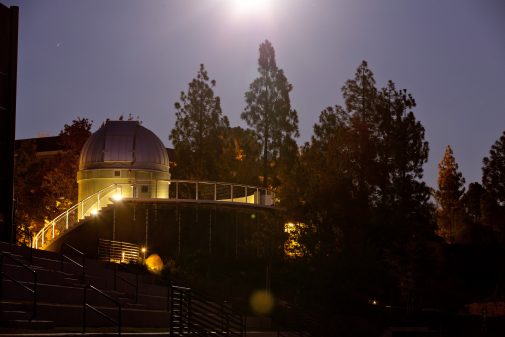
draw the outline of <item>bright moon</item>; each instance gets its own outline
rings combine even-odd
[[[252,14],[258,14],[264,12],[268,10],[272,0],[228,0],[235,14],[245,15]]]

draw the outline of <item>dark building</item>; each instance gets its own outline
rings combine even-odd
[[[13,181],[14,159],[15,126],[16,102],[17,67],[18,33],[18,7],[8,7],[0,3],[0,240],[5,241],[11,241],[13,237]]]

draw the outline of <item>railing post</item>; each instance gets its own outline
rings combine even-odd
[[[31,320],[35,318],[37,314],[37,284],[38,278],[37,280],[37,275],[34,271],[33,291],[33,312]]]
[[[139,279],[138,272],[136,272],[136,281],[135,298],[135,304],[138,304],[138,300],[139,286]]]
[[[178,183],[179,183],[177,180],[176,185],[176,197],[175,195],[177,201],[178,199]]]
[[[86,296],[87,286],[86,284],[83,288],[83,309],[82,326],[82,333],[84,334],[86,331],[86,303],[87,301]]]
[[[53,219],[52,224],[52,239],[54,239],[55,235],[55,223]]]
[[[97,193],[97,210],[101,209],[100,208],[100,193],[101,192]]]
[[[217,185],[218,184],[214,183],[214,201],[217,201]]]
[[[196,196],[195,200],[198,200],[198,182],[197,180],[195,186],[196,184]]]
[[[232,203],[234,199],[233,194],[233,184],[230,184],[230,189],[231,197],[231,201]]]
[[[80,219],[83,219],[84,217],[84,201],[82,201],[80,202],[81,206],[81,215]]]
[[[42,239],[41,242],[42,240],[41,244],[43,246],[44,245],[44,241],[45,231],[43,227],[42,232],[42,236],[41,234]]]
[[[68,220],[69,222],[69,218],[68,209],[66,212],[66,230],[68,230],[68,224],[69,226]]]
[[[247,192],[247,185],[245,188],[245,203],[248,203],[248,192],[247,194],[248,190]]]

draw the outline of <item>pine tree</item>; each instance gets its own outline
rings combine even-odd
[[[271,43],[267,40],[259,46],[259,65],[258,69],[259,75],[250,85],[249,91],[245,93],[246,106],[244,111],[242,112],[241,117],[255,132],[262,147],[263,175],[263,182],[264,186],[270,185],[271,167],[275,166],[282,152],[283,145],[292,144],[291,140],[299,135],[298,130],[298,120],[297,113],[291,106],[289,94],[292,89],[292,85],[288,81],[282,69],[278,68],[275,58],[275,52]]]
[[[485,194],[485,198],[482,198],[481,208],[483,208],[483,220],[487,225],[491,225],[494,230],[502,233],[502,239],[504,241],[503,235],[505,235],[505,130],[499,139],[495,142],[491,148],[489,156],[483,159],[483,174],[482,181],[487,193]]]
[[[444,238],[448,243],[453,243],[455,237],[461,229],[461,218],[460,199],[463,195],[465,190],[464,185],[465,181],[462,175],[458,170],[458,165],[455,160],[451,147],[448,145],[445,151],[444,156],[439,164],[438,181],[438,189],[434,195],[438,203],[437,216],[437,221],[438,229],[437,234]]]
[[[483,176],[482,181],[485,188],[498,203],[503,206],[505,205],[505,130],[499,139],[492,145],[489,156],[483,159]]]
[[[213,89],[216,84],[215,80],[210,80],[207,71],[202,63],[196,77],[189,84],[187,92],[182,91],[180,95],[180,101],[174,104],[176,111],[176,119],[175,126],[172,130],[169,137],[173,144],[178,164],[174,169],[176,177],[187,179],[219,180],[218,164],[221,147],[221,140],[223,132],[229,127],[228,118],[222,114],[219,96],[215,96]]]

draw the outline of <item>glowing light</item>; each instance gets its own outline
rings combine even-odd
[[[274,299],[271,293],[265,290],[258,290],[253,293],[250,299],[250,305],[252,309],[256,314],[261,315],[267,315],[272,312],[274,305]]]
[[[96,216],[98,213],[99,212],[98,209],[92,209],[90,213],[92,214],[90,215]]]
[[[120,193],[116,193],[112,198],[114,199],[112,200],[118,201],[122,200],[122,195]]]
[[[248,16],[254,14],[260,15],[270,12],[273,0],[226,0],[230,9],[235,16]]]
[[[149,271],[153,273],[157,274],[161,273],[162,270],[164,265],[162,260],[158,254],[151,254],[145,261],[146,266]]]

